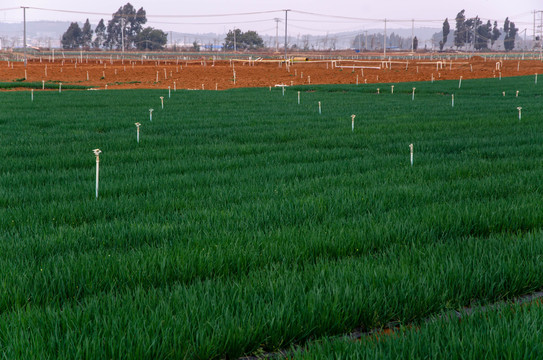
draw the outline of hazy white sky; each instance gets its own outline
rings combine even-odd
[[[284,19],[284,12],[257,14],[246,16],[204,17],[160,17],[160,15],[200,15],[241,13],[288,9],[329,15],[370,19],[393,19],[387,23],[390,28],[401,27],[411,27],[410,19],[421,20],[436,20],[426,22],[416,20],[415,27],[439,27],[447,16],[452,28],[454,28],[454,18],[461,9],[465,9],[467,18],[478,15],[483,19],[497,20],[501,27],[505,17],[509,17],[522,32],[526,27],[528,35],[532,35],[533,21],[533,10],[543,10],[543,3],[537,0],[470,0],[440,1],[376,0],[372,1],[356,0],[280,0],[272,1],[238,0],[234,1],[214,0],[178,1],[164,0],[134,0],[129,2],[137,9],[143,6],[148,16],[148,25],[167,31],[192,32],[223,32],[234,27],[238,27],[243,30],[255,30],[262,33],[274,34],[276,25],[274,18]],[[59,0],[0,0],[0,21],[11,22],[22,21],[22,10],[1,10],[23,6],[52,9],[58,9],[106,14],[84,14],[27,9],[27,20],[63,20],[84,22],[87,17],[94,25],[102,18],[107,21],[111,18],[111,14],[128,1],[95,0],[87,1]],[[313,16],[289,12],[289,33],[321,33],[376,28],[383,28],[383,21],[362,20]],[[279,23],[279,34],[284,32],[284,22]],[[392,20],[408,20],[405,22],[396,22]]]

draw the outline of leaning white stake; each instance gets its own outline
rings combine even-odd
[[[519,90],[517,90],[516,92],[516,96],[517,98],[519,94]]]
[[[149,108],[150,120],[152,123],[152,112],[155,110],[151,108],[150,110]]]
[[[462,79],[462,75],[461,77],[460,75],[458,88],[461,88]]]
[[[95,191],[96,199],[98,199],[99,191],[99,155],[101,154],[101,150],[99,149],[94,149],[93,151],[96,157],[96,182]]]
[[[318,104],[319,114],[321,114],[321,103],[319,100]]]
[[[135,124],[137,128],[137,143],[139,143],[140,133],[140,128],[141,124],[138,122],[135,123]]]
[[[410,161],[412,167],[413,165],[413,144],[411,144],[409,145],[410,151]]]
[[[415,94],[415,89],[417,88],[413,87],[412,90],[412,102],[414,100]]]
[[[354,126],[355,120],[354,120],[356,115],[352,114],[354,115],[351,115],[352,121],[352,132],[354,132]]]
[[[164,100],[163,102],[164,98],[163,96],[160,96],[161,102],[161,108],[164,109]]]
[[[517,107],[518,113],[518,117],[520,121],[521,119],[521,113],[522,107]]]

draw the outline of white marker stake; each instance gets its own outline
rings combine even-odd
[[[62,83],[59,83],[59,93],[61,93],[62,89]]]
[[[452,94],[451,102],[451,106],[454,107],[454,94]]]
[[[538,74],[536,72],[535,74],[535,84],[537,84],[537,78]]]
[[[518,112],[519,116],[518,114],[519,122],[521,119],[521,113],[522,107],[517,107]]]
[[[391,88],[391,94],[395,93],[394,92],[394,85],[392,85]]]
[[[518,89],[516,92],[516,97],[518,97],[519,93]]]
[[[298,91],[298,106],[300,103],[300,91]]]
[[[88,70],[86,76],[87,74],[87,81],[89,81],[89,73]]]
[[[414,101],[415,93],[415,89],[417,88],[413,87],[412,92],[412,101]]]
[[[25,74],[24,79],[27,80],[27,70],[25,70]]]
[[[285,91],[285,86],[282,86],[282,94],[284,97]]]
[[[411,144],[409,145],[410,151],[410,161],[412,167],[413,165],[413,144]]]
[[[461,88],[462,79],[462,75],[461,77],[460,75],[458,88]]]
[[[502,76],[501,77],[501,72],[499,72],[499,80],[501,80]]]
[[[164,108],[164,100],[163,102],[164,97],[162,96],[160,96],[161,102],[161,106],[163,110]]]
[[[172,87],[168,86],[168,98],[171,98],[171,88]]]
[[[157,70],[156,75],[156,81],[158,84],[159,78],[159,73]]]
[[[503,91],[502,94],[505,98],[505,91]]]
[[[380,94],[380,88],[377,88],[377,94]]]
[[[309,75],[308,78],[308,84],[311,84],[311,80]]]
[[[31,99],[32,103],[34,99],[34,91],[35,90],[31,89]]]
[[[140,125],[142,125],[138,122],[135,123],[135,124],[137,128],[137,142],[139,145],[140,131]]]
[[[155,110],[153,109],[149,109],[150,116],[150,120],[152,123],[152,112]]]
[[[42,80],[42,90],[44,90],[44,86],[45,82],[46,81]]]
[[[94,149],[93,151],[96,157],[96,189],[95,191],[96,195],[96,199],[98,199],[99,191],[99,156],[101,152],[101,150],[99,149]]]
[[[356,83],[357,87],[359,83],[359,78],[357,74],[356,76]]]
[[[354,115],[351,115],[352,121],[352,132],[354,132],[354,123],[355,119],[354,121],[356,115],[352,114]]]
[[[321,111],[321,102],[320,101],[318,102],[319,114],[323,113]]]

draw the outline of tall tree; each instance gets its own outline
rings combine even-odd
[[[78,48],[81,44],[82,31],[77,22],[72,22],[65,33],[62,36],[61,43],[64,49],[73,49]]]
[[[448,18],[446,18],[443,24],[442,31],[443,35],[443,39],[440,43],[440,50],[442,51],[447,41],[448,35],[450,32],[450,26],[448,20]]]
[[[94,48],[99,48],[103,46],[105,41],[107,37],[106,31],[106,27],[102,18],[94,30],[96,36],[92,44]]]
[[[255,49],[262,48],[264,45],[263,39],[260,37],[256,31],[251,31],[243,32],[239,29],[229,30],[225,39],[224,48],[229,50],[238,49],[242,50],[247,49]]]
[[[413,39],[413,50],[416,51],[418,47],[418,40],[416,36]]]
[[[506,51],[510,51],[514,49],[515,45],[515,40],[518,30],[515,26],[514,22],[510,22],[508,18],[508,16],[505,20],[504,25],[504,32],[505,36],[504,41],[504,47]]]
[[[150,27],[146,27],[136,36],[135,43],[138,50],[162,50],[167,42],[167,34],[161,30]]]
[[[137,36],[143,30],[143,25],[147,22],[145,9],[141,8],[137,11],[130,3],[128,3],[121,7],[112,15],[112,19],[108,21],[107,30],[107,37],[105,44],[107,47],[121,49],[123,42],[123,32],[124,34],[124,42],[125,48],[132,48]]]
[[[91,46],[93,30],[92,29],[88,17],[86,21],[84,24],[82,29],[81,44],[84,48],[90,48]]]
[[[480,50],[488,49],[488,42],[491,38],[492,34],[491,35],[492,26],[491,22],[487,20],[487,24],[478,26],[476,32],[477,34],[474,45],[475,49]]]
[[[465,19],[465,10],[461,10],[457,15],[455,21],[456,19],[456,29],[454,33],[454,43],[457,48],[462,47],[465,43],[466,36]]]
[[[491,47],[493,46],[496,40],[498,40],[501,35],[501,33],[499,29],[498,28],[497,21],[494,21],[494,23],[491,36]]]

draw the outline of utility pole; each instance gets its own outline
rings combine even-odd
[[[288,34],[288,26],[287,22],[288,16],[288,11],[292,11],[290,9],[286,9],[284,10],[285,12],[285,62],[287,61],[288,57],[287,58],[288,42],[287,38]]]
[[[385,17],[384,22],[384,31],[383,54],[383,58],[386,59],[386,44],[387,32],[386,25],[387,21]]]
[[[237,50],[236,35],[236,29],[234,28],[234,52],[238,51]]]
[[[275,40],[276,46],[276,52],[278,52],[278,26],[280,19],[278,18],[273,19],[275,20],[276,24],[276,42]]]
[[[27,64],[27,50],[26,31],[26,9],[29,7],[23,7],[22,5],[23,13],[24,31],[24,40],[23,38],[24,46],[24,65],[26,68]]]

